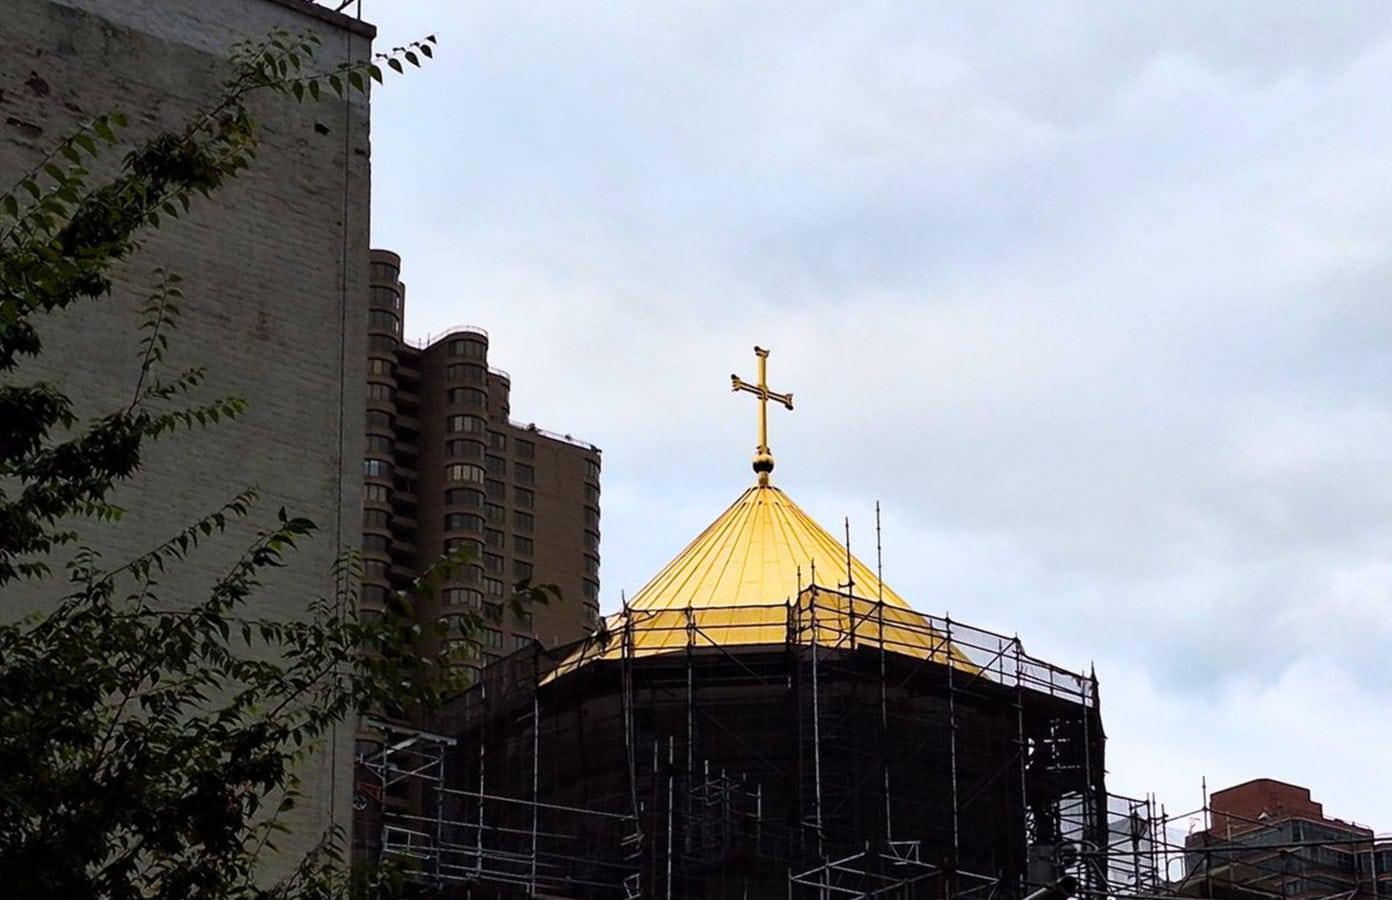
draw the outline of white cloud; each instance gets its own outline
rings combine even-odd
[[[1265,775],[1306,782],[1331,813],[1392,830],[1392,792],[1375,753],[1392,740],[1382,649],[1392,637],[1392,493],[1384,449],[1392,444],[1392,306],[1387,303],[1392,205],[1385,85],[1392,82],[1392,8],[1363,3],[1211,2],[1184,4],[635,4],[395,3],[379,11],[386,45],[432,30],[441,36],[438,60],[375,98],[375,241],[404,253],[411,327],[420,334],[470,320],[492,332],[494,361],[513,371],[515,414],[605,448],[604,577],[607,603],[637,588],[748,483],[753,413],[747,397],[727,397],[726,374],[751,369],[750,344],[772,346],[771,380],[798,395],[798,412],[774,415],[775,478],[828,526],[849,513],[869,548],[874,499],[885,501],[886,577],[923,608],[1023,636],[1029,649],[1073,668],[1096,660],[1103,687],[1113,788],[1195,806],[1200,775],[1214,786]]]

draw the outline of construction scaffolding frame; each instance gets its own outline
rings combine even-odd
[[[447,707],[426,732],[376,724],[379,740],[359,753],[362,806],[380,858],[404,863],[425,890],[466,895],[586,897],[1022,897],[1069,875],[1082,893],[1110,896],[1124,868],[1135,886],[1152,877],[1157,863],[1119,865],[1113,858],[1097,681],[1028,656],[1020,640],[856,596],[850,584],[827,589],[813,583],[788,602],[756,610],[623,610],[582,647],[521,650],[484,669],[477,683]],[[769,622],[782,622],[783,643],[769,642]],[[572,660],[588,651],[592,661],[577,667]]]

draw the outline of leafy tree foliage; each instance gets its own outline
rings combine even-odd
[[[245,101],[255,92],[274,92],[290,102],[361,89],[383,76],[378,62],[398,71],[431,55],[432,38],[379,56],[373,63],[312,71],[315,38],[278,33],[235,49],[230,74],[213,104],[181,130],[162,133],[127,152],[114,177],[98,180],[86,167],[121,147],[126,120],[118,112],[96,118],[69,136],[0,198],[0,541],[0,593],[26,582],[66,580],[65,597],[48,613],[0,626],[0,885],[7,896],[83,898],[310,898],[346,891],[340,832],[326,832],[289,878],[270,886],[257,877],[299,795],[296,768],[362,708],[403,716],[428,707],[459,685],[451,659],[419,652],[420,631],[406,615],[362,622],[353,613],[357,563],[351,555],[326,577],[325,597],[282,603],[307,613],[289,620],[250,616],[246,600],[263,588],[261,579],[314,533],[314,524],[282,510],[204,597],[173,594],[161,587],[168,574],[237,519],[255,515],[256,493],[245,491],[136,558],[111,563],[79,543],[83,520],[120,521],[113,491],[139,469],[145,443],[238,417],[247,406],[242,398],[198,399],[203,369],[165,373],[163,359],[185,298],[178,274],[158,269],[145,307],[130,402],[92,421],[79,421],[70,398],[56,384],[18,380],[18,365],[43,351],[36,319],[76,303],[102,301],[112,292],[111,270],[141,248],[141,235],[182,214],[253,164],[258,137]],[[464,561],[446,558],[417,587],[422,591]],[[51,568],[62,554],[70,558],[59,574]],[[413,597],[394,598],[407,611]]]

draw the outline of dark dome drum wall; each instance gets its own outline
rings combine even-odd
[[[1086,888],[1106,882],[1105,857],[1078,850],[1108,845],[1103,739],[1096,679],[1029,657],[1019,640],[917,612],[805,513],[756,466],[757,481],[588,640],[549,652],[529,647],[487,668],[478,683],[451,703],[414,745],[428,755],[444,789],[423,788],[415,812],[397,814],[386,800],[376,805],[383,853],[412,857],[445,890],[462,897],[487,885],[488,896],[643,897],[854,897],[1022,896],[1067,876]],[[359,779],[410,771],[413,761],[383,756],[370,757]],[[760,350],[759,400],[784,399],[767,392]],[[762,415],[758,456],[771,459]]]

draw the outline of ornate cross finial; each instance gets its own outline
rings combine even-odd
[[[757,474],[759,486],[767,486],[769,482],[769,473],[774,469],[774,461],[768,446],[767,427],[767,404],[770,399],[783,404],[789,411],[793,409],[793,393],[781,394],[769,390],[766,377],[766,361],[769,354],[768,350],[755,346],[754,351],[757,357],[758,380],[756,384],[749,384],[732,373],[732,392],[744,391],[755,394],[759,401],[759,441],[752,467]]]

